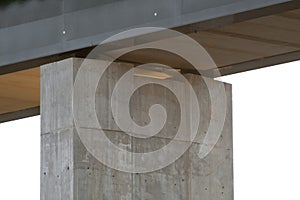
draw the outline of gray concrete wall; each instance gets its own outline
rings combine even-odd
[[[217,200],[221,199],[228,200],[233,200],[233,174],[232,151],[232,121],[231,88],[230,84],[225,84],[227,99],[227,114],[222,134],[216,145],[207,157],[200,159],[197,154],[207,129],[211,116],[209,94],[204,82],[200,76],[192,75],[185,76],[191,83],[198,96],[201,114],[200,125],[196,139],[192,142],[191,146],[180,158],[170,165],[157,171],[146,173],[129,173],[118,171],[106,166],[97,160],[84,146],[77,132],[73,119],[73,97],[72,93],[75,77],[82,60],[73,58],[46,65],[41,67],[41,181],[41,200],[137,200],[141,199],[158,200]],[[148,110],[152,104],[159,103],[165,107],[168,115],[166,124],[158,134],[148,139],[140,139],[128,136],[119,129],[114,122],[110,109],[110,95],[116,83],[123,74],[134,66],[127,64],[113,64],[105,73],[104,77],[100,80],[96,95],[96,110],[100,123],[105,131],[106,136],[116,145],[129,151],[138,152],[147,152],[159,149],[168,144],[174,138],[180,121],[180,113],[179,104],[174,95],[171,91],[159,85],[147,85],[136,91],[132,97],[130,107],[132,117],[137,124],[144,125],[149,123]],[[208,80],[217,86],[223,83],[213,80]],[[91,64],[97,65],[99,61],[90,61]],[[109,151],[106,156],[110,156]]]

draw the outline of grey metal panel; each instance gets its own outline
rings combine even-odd
[[[182,13],[182,22],[181,20],[182,25],[193,24],[191,23],[199,22],[216,18],[220,18],[225,16],[229,16],[237,14],[262,8],[267,8],[270,6],[272,6],[283,3],[287,3],[287,2],[296,4],[296,3],[300,4],[300,1],[296,0],[237,0],[233,3],[223,4],[218,4],[219,1],[215,1],[216,4],[215,7],[209,6],[208,5],[206,9],[199,9],[184,13]]]
[[[166,19],[172,19],[176,18],[177,13],[176,12],[178,6],[174,0],[163,0],[165,1],[157,0],[146,1],[136,0],[129,0],[125,1],[121,1],[117,4],[108,4],[102,5],[88,9],[70,13],[65,14],[65,24],[67,33],[67,40],[70,40],[115,31],[115,30],[126,29],[137,26],[142,26],[147,23],[156,22]],[[157,16],[154,16],[154,13],[157,13]]]
[[[1,55],[8,53],[9,54],[27,50],[40,48],[42,47],[62,42],[62,32],[63,28],[62,23],[62,17],[55,17],[53,18],[48,18],[42,21],[36,21],[23,25],[16,26],[9,28],[4,29],[0,29],[0,45],[1,43],[0,52]],[[7,48],[1,48],[5,46]]]
[[[63,0],[5,0],[6,4],[2,3],[0,5],[0,28],[13,26],[30,22],[43,19],[57,16],[63,14]]]
[[[110,4],[115,3],[119,1],[125,1],[123,0],[64,0],[64,9],[65,13],[72,12],[79,10],[83,10],[89,8],[106,5],[106,4]]]
[[[63,53],[95,45],[112,34],[124,30],[135,27],[150,26],[159,26],[168,28],[172,28],[203,21],[236,14],[243,12],[286,2],[298,2],[300,1],[282,0],[233,0],[217,0],[167,0],[163,1],[159,0],[149,0],[145,1],[137,0],[106,0],[102,1],[90,0],[85,1],[79,0],[21,0],[22,3],[13,3],[0,7],[0,41],[0,66],[4,66],[29,60]],[[156,16],[152,15],[155,11],[158,15]],[[66,30],[66,34],[62,33]]]
[[[63,46],[63,36],[62,32],[63,28],[63,18],[60,16],[57,17],[44,19],[25,24],[20,25],[7,28],[0,29],[0,67],[2,63],[11,63],[18,62],[24,60],[29,60],[38,57],[45,56],[51,54],[55,54],[63,51],[62,44]]]
[[[195,12],[211,8],[216,8],[216,6],[218,7],[231,4],[234,3],[238,3],[241,1],[239,0],[212,0],[206,1],[208,0],[196,0],[198,1],[192,0],[186,0],[182,1],[182,14]]]

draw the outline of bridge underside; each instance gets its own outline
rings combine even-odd
[[[300,56],[300,5],[299,1],[288,1],[281,4],[276,4],[259,8],[245,10],[241,12],[226,15],[205,20],[167,28],[172,28],[188,35],[201,44],[209,53],[216,63],[218,69],[211,69],[204,72],[207,76],[212,76],[227,75],[293,61],[299,60]],[[12,53],[8,56],[7,52],[1,54],[0,81],[0,122],[10,121],[15,119],[37,115],[39,114],[40,98],[40,66],[47,63],[64,59],[70,57],[85,57],[93,48],[95,43],[88,45],[79,42],[78,46],[68,45],[73,48],[66,48],[62,51],[50,51],[54,53],[43,54],[39,55],[38,48],[25,50],[21,48],[21,52]],[[152,62],[156,62],[163,63],[178,69],[183,73],[197,73],[192,66],[183,59],[166,52],[148,49],[149,50],[134,51],[119,58],[120,61],[135,64],[140,64]],[[0,29],[1,41],[5,44],[11,39],[2,37],[3,32],[8,31],[13,28],[18,29],[20,25]],[[216,75],[215,70],[218,70],[221,74]],[[14,59],[9,58],[14,55],[16,55]],[[35,51],[37,56],[32,56]],[[4,52],[2,48],[0,52]]]

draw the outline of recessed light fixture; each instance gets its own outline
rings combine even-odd
[[[145,69],[140,69],[136,68],[138,69],[134,69],[134,75],[140,77],[144,77],[158,79],[164,80],[165,79],[171,78],[172,76],[168,74],[163,72],[153,71]]]

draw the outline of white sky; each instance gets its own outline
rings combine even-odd
[[[264,200],[268,199],[277,200],[287,199],[292,200],[300,200],[299,188],[300,174],[300,130],[299,126],[300,102],[300,81],[298,77],[300,73],[300,62],[296,62],[224,77],[222,80],[233,84],[233,105],[234,135],[234,164],[235,200]],[[40,117],[34,117],[12,122],[0,124],[0,199],[18,200],[22,199],[39,200],[40,142]]]

